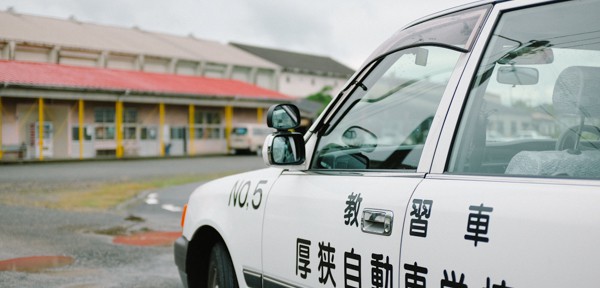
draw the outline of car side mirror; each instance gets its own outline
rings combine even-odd
[[[291,104],[279,104],[270,107],[267,113],[267,126],[279,130],[279,131],[284,130],[294,129],[300,126],[300,119],[301,121],[299,110],[295,105]]]
[[[302,134],[298,133],[275,133],[275,134],[268,136],[266,140],[271,145],[266,145],[267,149],[266,153],[267,159],[269,165],[297,165],[302,164],[305,160],[305,143]]]
[[[377,146],[377,137],[371,132],[361,127],[357,126],[353,126],[344,131],[342,137],[342,141],[347,145],[352,148],[358,148],[365,152],[373,152]]]
[[[299,127],[301,118],[298,108],[292,104],[280,104],[270,107],[267,113],[267,126],[277,129],[277,132],[270,135],[266,138],[263,147],[263,159],[268,166],[277,165],[288,166],[299,165],[304,163],[306,156],[304,139],[302,133],[292,132],[288,131]]]

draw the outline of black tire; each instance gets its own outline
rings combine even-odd
[[[235,273],[231,259],[227,250],[224,244],[219,242],[212,247],[208,269],[207,288],[238,288],[238,284],[235,275]]]

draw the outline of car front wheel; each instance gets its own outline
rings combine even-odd
[[[232,262],[228,252],[224,244],[222,243],[216,243],[211,250],[209,266],[208,267],[208,280],[207,287],[210,288],[238,288],[238,287]]]

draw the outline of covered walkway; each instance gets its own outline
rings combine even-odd
[[[59,158],[87,158],[105,156],[120,158],[124,156],[152,156],[227,153],[229,134],[234,123],[264,123],[264,109],[273,104],[294,100],[289,96],[240,81],[181,75],[28,62],[10,61],[0,61],[0,148],[0,160],[17,157],[42,160],[46,157]]]

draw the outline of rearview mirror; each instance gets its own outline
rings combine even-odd
[[[267,113],[267,126],[279,130],[285,130],[294,129],[300,126],[300,116],[299,109],[295,105],[291,104],[279,104],[270,107]]]
[[[497,72],[497,82],[502,84],[517,85],[534,85],[538,83],[539,77],[539,71],[535,68],[512,66],[508,67],[500,67]]]

